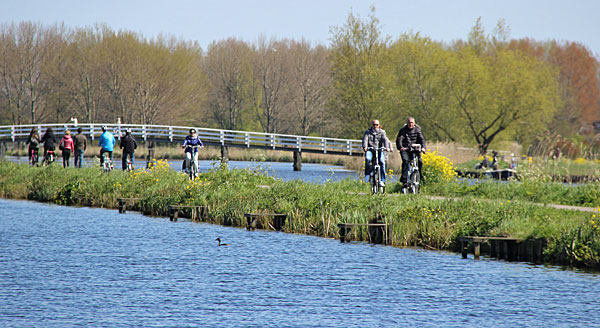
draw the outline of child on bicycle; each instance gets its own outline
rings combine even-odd
[[[37,165],[38,163],[38,158],[39,146],[41,141],[38,133],[37,128],[33,127],[31,131],[26,143],[29,144],[28,150],[29,160],[30,165]]]
[[[191,161],[192,159],[197,169],[198,167],[198,148],[204,148],[203,144],[199,137],[198,137],[194,128],[189,130],[190,134],[185,138],[182,144],[182,148],[185,148],[185,157],[186,155],[185,164],[185,172],[188,173],[191,167],[192,162]]]
[[[53,153],[55,149],[56,140],[55,136],[51,127],[47,127],[46,131],[41,140],[41,143],[45,144],[44,145],[44,159],[47,163],[49,160],[49,153],[51,152]]]
[[[391,144],[385,132],[381,127],[378,120],[372,120],[372,126],[364,132],[362,146],[365,153],[365,172],[366,182],[369,182],[372,162],[374,157],[374,150],[382,148],[385,148],[385,151],[391,151]],[[382,151],[379,156],[379,164],[381,168],[381,186],[385,187],[385,155]]]

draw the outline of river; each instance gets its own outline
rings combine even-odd
[[[342,166],[334,165],[307,163],[302,163],[302,171],[293,171],[293,163],[273,162],[243,161],[229,161],[228,163],[230,168],[240,168],[259,169],[271,176],[287,181],[296,179],[300,179],[307,182],[318,183],[323,183],[327,181],[338,181],[348,178],[357,179],[358,175],[356,171],[347,169]],[[199,172],[205,172],[220,165],[220,161],[203,160],[199,161]],[[16,156],[6,156],[5,160],[16,163],[27,164],[29,158]],[[183,160],[168,160],[169,165],[177,171],[181,171]],[[97,159],[89,158],[85,158],[83,167],[91,167],[99,163]],[[145,167],[145,160],[137,158],[135,163],[138,168]],[[122,168],[120,158],[115,158],[114,165],[116,170]],[[59,156],[54,165],[62,165],[62,158]],[[392,177],[392,180],[397,179],[397,177]],[[73,159],[71,159],[71,165],[73,165]]]
[[[455,253],[398,248],[360,243],[341,243],[336,240],[277,232],[255,231],[180,220],[175,223],[164,218],[143,216],[137,213],[120,214],[114,210],[62,206],[25,201],[0,200],[0,327],[397,327],[516,327],[600,327],[600,275],[552,267],[492,260],[465,260]],[[216,237],[232,245],[218,247]]]

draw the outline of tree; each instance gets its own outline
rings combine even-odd
[[[497,51],[494,56],[477,56],[473,48],[465,47],[456,53],[448,69],[447,82],[454,98],[453,105],[463,127],[467,129],[479,148],[481,154],[485,154],[490,144],[502,133],[516,138],[526,143],[536,132],[542,130],[551,119],[559,105],[557,79],[555,72],[549,66],[533,57],[517,51],[507,50]]]
[[[570,135],[585,130],[600,118],[600,89],[598,75],[600,65],[597,60],[584,45],[573,42],[565,42],[561,43],[555,41],[543,42],[527,39],[520,39],[510,41],[510,48],[519,50],[532,55],[550,64],[559,71],[560,95],[562,99],[562,105],[556,113],[554,119],[550,124],[552,130],[562,135]]]
[[[17,24],[5,25],[0,28],[0,74],[2,86],[2,97],[12,124],[37,123],[39,117],[44,115],[47,97],[50,93],[50,86],[47,74],[47,66],[55,52],[55,47],[60,34],[58,26],[45,28],[40,25],[29,22],[24,22]]]
[[[291,102],[294,114],[293,117],[297,124],[296,129],[297,133],[304,135],[308,135],[322,125],[325,118],[325,107],[329,93],[331,80],[329,63],[327,59],[327,49],[320,45],[312,48],[309,41],[304,40],[298,41],[291,41],[290,46],[291,60],[289,91],[291,95]]]
[[[244,113],[250,105],[249,102],[249,94],[252,81],[252,68],[250,64],[250,48],[242,41],[232,38],[217,42],[213,42],[208,48],[203,65],[210,87],[207,102],[208,107],[212,117],[220,128],[236,130],[241,128]]]
[[[332,98],[329,105],[330,114],[336,119],[342,136],[349,137],[357,137],[357,131],[363,131],[368,122],[374,119],[385,120],[393,103],[390,96],[392,81],[392,76],[385,64],[385,53],[387,49],[387,39],[382,38],[379,29],[379,21],[374,15],[373,7],[368,21],[362,21],[351,13],[342,27],[333,27],[331,31],[331,41],[330,56],[332,75]]]
[[[92,123],[98,121],[100,109],[104,108],[103,100],[105,96],[100,68],[101,63],[99,58],[100,50],[100,46],[102,35],[97,28],[87,28],[85,29],[79,29],[73,32],[68,41],[69,43],[61,54],[61,60],[57,64],[59,67],[56,73],[60,77],[57,82],[68,96],[72,104],[71,111],[74,116],[79,117],[82,121]]]
[[[264,133],[278,133],[282,129],[284,114],[286,110],[285,106],[290,102],[288,95],[289,73],[289,62],[286,57],[290,54],[288,41],[279,41],[272,39],[268,41],[263,37],[260,37],[255,47],[252,61],[254,81],[252,92],[253,107],[258,121]]]
[[[398,92],[397,97],[399,106],[393,109],[397,120],[392,122],[393,126],[402,126],[408,116],[413,116],[421,127],[435,140],[447,140],[456,141],[461,137],[461,130],[456,122],[456,115],[449,107],[451,100],[451,95],[445,82],[444,75],[447,64],[448,51],[444,50],[441,44],[415,34],[403,36],[390,47],[390,59],[396,79]]]

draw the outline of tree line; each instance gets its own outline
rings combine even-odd
[[[378,118],[392,137],[409,116],[414,116],[429,140],[452,141],[476,145],[484,153],[495,140],[512,140],[527,145],[543,132],[552,131],[566,135],[578,134],[591,135],[594,123],[600,119],[599,62],[585,46],[573,42],[537,41],[528,39],[510,40],[507,28],[501,20],[492,33],[486,33],[478,19],[467,38],[446,44],[415,33],[402,34],[394,40],[381,34],[378,20],[372,11],[368,18],[362,19],[350,13],[343,25],[332,27],[330,45],[313,44],[309,41],[260,37],[252,43],[233,38],[212,42],[204,51],[197,43],[164,36],[149,39],[129,31],[115,31],[104,25],[70,29],[61,24],[48,26],[30,22],[0,25],[0,124],[23,124],[68,121],[72,116],[89,123],[115,122],[148,124],[190,125],[228,129],[352,138],[359,138],[371,119]]]

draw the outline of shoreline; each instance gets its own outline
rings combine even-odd
[[[561,265],[598,270],[600,266],[596,248],[598,229],[589,212],[550,208],[519,201],[492,200],[483,202],[473,198],[453,199],[431,199],[426,195],[387,194],[383,196],[364,195],[367,187],[363,182],[346,180],[319,185],[297,181],[286,182],[245,170],[214,170],[203,174],[195,181],[189,181],[185,175],[174,171],[164,161],[158,161],[152,169],[133,173],[115,172],[104,174],[97,168],[65,169],[61,167],[33,168],[23,165],[0,162],[0,193],[3,198],[23,199],[60,204],[118,209],[117,198],[140,198],[130,209],[148,215],[168,217],[168,205],[205,206],[205,216],[198,221],[228,226],[246,227],[245,213],[287,213],[286,232],[339,239],[338,223],[366,224],[380,222],[388,224],[390,247],[419,247],[460,253],[459,236],[509,236],[526,240],[543,239],[547,242],[542,263]],[[369,232],[367,228],[355,228],[352,241],[368,241]]]

